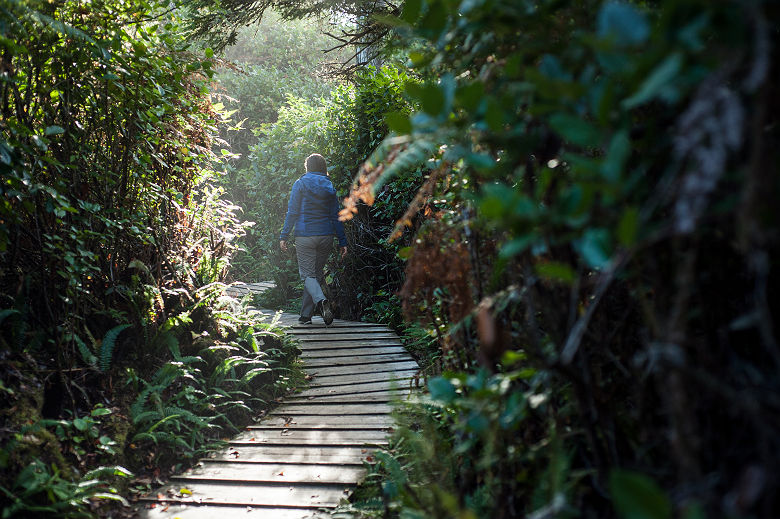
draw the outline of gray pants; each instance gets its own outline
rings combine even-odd
[[[326,298],[320,285],[324,280],[324,266],[332,250],[334,237],[332,235],[320,236],[296,237],[295,244],[300,276],[304,283],[304,288],[301,311],[301,315],[307,317],[312,316],[316,305]]]

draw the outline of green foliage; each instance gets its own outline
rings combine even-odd
[[[772,396],[777,390],[778,358],[772,326],[778,309],[765,298],[778,257],[776,200],[780,183],[763,172],[777,170],[776,92],[777,61],[768,52],[778,44],[778,9],[770,2],[708,2],[701,0],[647,2],[593,1],[579,2],[407,0],[397,18],[386,20],[407,50],[410,80],[404,91],[414,110],[386,115],[390,133],[365,166],[352,197],[369,202],[396,173],[426,164],[431,175],[407,217],[417,233],[406,252],[406,283],[400,294],[406,312],[436,334],[442,367],[458,374],[431,382],[429,390],[440,406],[420,408],[422,430],[404,436],[395,455],[405,471],[402,478],[391,462],[383,469],[385,497],[399,516],[604,517],[614,513],[609,503],[593,495],[609,492],[616,511],[623,517],[667,517],[680,514],[769,518],[778,485],[768,484],[751,496],[750,504],[734,504],[747,459],[756,459],[762,475],[776,476],[777,426],[759,418],[773,413]],[[514,437],[501,436],[501,411],[514,398],[528,414]],[[468,385],[480,367],[512,379],[506,392]],[[750,392],[755,408],[740,404],[743,392]],[[534,423],[534,406],[544,410],[544,422]],[[711,483],[703,474],[718,474],[719,483]],[[698,505],[683,511],[687,500]],[[614,471],[627,466],[638,472]]]
[[[672,506],[668,497],[658,485],[651,479],[641,474],[623,470],[615,470],[610,475],[610,491],[615,507],[621,516],[627,519],[667,519],[672,516]]]
[[[260,405],[286,389],[290,379],[291,347],[262,339],[273,334],[221,294],[235,243],[250,225],[238,220],[238,207],[223,199],[224,191],[214,186],[231,155],[219,149],[218,128],[230,117],[208,96],[215,58],[212,50],[197,51],[185,40],[180,18],[187,6],[145,1],[84,3],[10,0],[0,7],[0,360],[3,428],[0,432],[0,504],[4,516],[88,516],[95,507],[94,498],[115,497],[108,474],[93,468],[121,463],[143,470],[150,458],[174,444],[183,447],[181,459],[201,451],[223,430],[233,430],[249,420],[251,405]],[[225,349],[214,352],[202,341],[209,337]],[[145,434],[166,434],[157,446]],[[130,448],[135,436],[145,451]],[[220,368],[229,356],[241,359]]]
[[[531,516],[551,514],[556,517],[576,517],[572,503],[578,483],[587,473],[571,469],[571,453],[564,451],[560,433],[545,415],[548,400],[554,397],[537,381],[522,371],[493,375],[480,371],[474,374],[433,378],[428,384],[430,399],[420,404],[403,406],[399,411],[400,427],[395,434],[389,452],[377,453],[372,478],[380,478],[385,505],[393,512],[423,517],[485,517],[499,502],[506,516],[517,516],[519,510],[528,510]]]
[[[110,476],[129,477],[130,473],[121,467],[101,467],[87,473],[77,481],[71,481],[62,477],[56,469],[48,467],[39,460],[35,460],[17,475],[12,487],[7,489],[0,486],[0,490],[12,501],[11,505],[3,509],[2,515],[3,519],[13,517],[28,517],[32,514],[39,516],[50,514],[57,517],[70,518],[89,518],[93,516],[90,506],[94,499],[118,500],[127,503],[114,488],[108,486],[104,479]]]
[[[114,486],[118,479],[133,476],[128,470],[120,466],[102,466],[88,470],[76,480],[62,473],[62,468],[54,463],[50,465],[35,457],[15,477],[8,487],[0,485],[5,502],[1,517],[27,517],[33,514],[40,516],[51,514],[61,517],[92,517],[92,506],[96,500],[107,500],[127,503]],[[99,404],[87,415],[71,419],[57,420],[47,419],[22,427],[0,451],[6,461],[31,441],[43,441],[52,430],[62,451],[80,461],[85,456],[94,457],[93,462],[114,462],[117,452],[113,449],[117,444],[113,439],[104,434],[106,425],[103,420],[113,412]]]
[[[279,338],[281,331],[265,323],[262,315],[236,306],[232,299],[226,298],[212,306],[219,331],[213,336],[206,332],[196,336],[192,333],[189,319],[172,319],[156,342],[170,349],[172,359],[159,368],[148,380],[135,375],[128,378],[128,384],[141,386],[128,414],[132,423],[131,440],[134,454],[143,457],[149,446],[154,445],[161,451],[155,458],[156,463],[174,462],[179,466],[183,460],[193,459],[218,445],[226,434],[237,432],[251,417],[254,410],[264,407],[290,389],[297,378],[289,367],[296,351],[291,342]]]
[[[290,96],[306,100],[310,103],[317,103],[320,98],[328,96],[336,81],[325,77],[326,63],[341,60],[344,52],[333,52],[326,55],[322,50],[332,46],[330,39],[321,32],[325,29],[322,23],[311,20],[281,20],[279,15],[269,10],[259,23],[240,29],[235,43],[224,51],[224,58],[238,65],[222,68],[215,76],[217,85],[215,92],[240,129],[223,132],[223,136],[230,145],[231,152],[241,155],[233,167],[244,168],[247,164],[246,160],[250,145],[257,143],[256,131],[264,124],[276,122],[279,112]],[[244,201],[244,197],[238,189],[230,195],[236,200]],[[229,179],[225,184],[233,185]]]
[[[101,343],[99,352],[100,366],[100,370],[105,372],[110,368],[112,355],[119,333],[131,326],[128,324],[123,324],[110,329],[105,335]],[[84,344],[81,342],[80,346]]]

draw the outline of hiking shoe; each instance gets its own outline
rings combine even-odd
[[[300,316],[298,320],[299,324],[303,324],[303,325],[312,323],[312,318],[311,316],[307,317],[303,316]]]
[[[330,303],[326,298],[325,300],[321,301],[321,306],[322,314],[321,314],[326,325],[328,326],[332,323],[334,318]]]

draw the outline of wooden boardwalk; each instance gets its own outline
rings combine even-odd
[[[364,461],[370,461],[373,450],[387,443],[387,435],[394,425],[390,414],[393,401],[408,396],[419,365],[407,354],[393,331],[382,325],[336,320],[326,328],[321,318],[315,316],[312,325],[298,325],[297,315],[282,314],[281,324],[300,341],[301,361],[311,380],[309,388],[288,397],[264,418],[230,441],[228,447],[199,462],[193,469],[171,478],[169,484],[145,499],[139,511],[143,518],[222,519],[255,517],[270,518],[301,518],[328,517],[327,509],[333,508],[346,498],[365,474]],[[263,290],[271,284],[242,285],[229,293],[234,295]]]

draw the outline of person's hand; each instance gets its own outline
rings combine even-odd
[[[279,242],[280,247],[282,251],[287,252],[288,249],[286,241],[283,240]]]
[[[341,248],[340,246],[341,259],[343,260],[345,257],[347,253],[347,246],[342,246]]]

